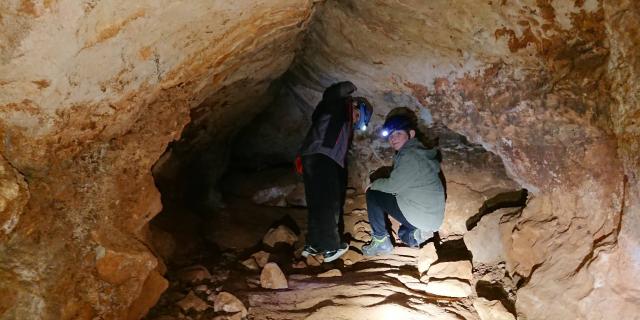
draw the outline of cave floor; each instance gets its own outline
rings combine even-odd
[[[300,238],[294,247],[279,244],[274,248],[260,244],[260,240],[271,225],[286,224],[301,235],[305,234],[305,208],[272,207],[255,205],[244,199],[231,199],[221,213],[207,223],[213,235],[209,240],[215,243],[222,239],[235,245],[226,248],[214,244],[209,253],[181,261],[179,265],[170,266],[166,275],[171,285],[145,319],[163,320],[176,319],[241,319],[241,315],[214,311],[214,298],[221,291],[229,292],[240,299],[248,310],[246,319],[480,319],[473,302],[478,299],[475,287],[479,278],[500,277],[500,272],[474,269],[473,279],[469,281],[470,295],[460,298],[441,296],[425,292],[425,284],[416,266],[420,250],[406,247],[396,247],[392,254],[373,258],[366,258],[361,255],[360,248],[367,241],[368,233],[363,231],[363,223],[366,219],[363,195],[350,194],[345,205],[345,233],[351,247],[344,256],[334,262],[317,265],[299,256],[304,239]],[[261,288],[260,283],[260,269],[249,269],[241,263],[255,253],[262,251],[269,252],[268,261],[277,263],[286,276],[289,288],[275,290]],[[459,246],[462,241],[450,241],[455,245],[438,244],[439,261],[465,259],[469,258]],[[205,275],[194,275],[193,269],[206,268]],[[340,275],[331,277],[321,276],[324,272],[336,273],[336,268]],[[225,226],[224,230],[217,226]],[[241,226],[245,229],[235,229]]]

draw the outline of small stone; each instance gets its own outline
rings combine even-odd
[[[243,261],[242,260],[242,265],[248,269],[251,270],[255,271],[260,269],[260,267],[256,261],[256,259],[252,257],[251,257],[247,259]]]
[[[421,248],[417,260],[417,266],[420,273],[421,274],[428,270],[432,263],[436,261],[438,258],[434,243],[430,242]]]
[[[292,268],[297,269],[302,269],[307,267],[307,263],[306,265],[305,261],[296,261],[292,266]]]
[[[308,256],[306,259],[306,265],[316,267],[322,265],[324,259],[323,256],[317,255],[319,256]]]
[[[193,289],[196,291],[200,292],[204,292],[209,291],[209,287],[208,289],[207,285],[202,284],[202,285],[197,286]]]
[[[209,308],[208,304],[197,296],[191,291],[181,300],[177,304],[183,311],[187,311],[191,309],[200,312],[205,310]]]
[[[317,275],[317,277],[321,278],[334,277],[339,277],[343,275],[339,269],[332,269],[330,270],[325,272]]]
[[[435,295],[447,297],[454,297],[458,298],[467,297],[472,293],[472,289],[468,282],[463,281],[455,279],[434,280],[430,278],[424,290],[428,293]]]
[[[198,282],[204,280],[210,279],[211,275],[208,270],[204,266],[200,265],[193,265],[195,266],[188,267],[183,269],[178,272],[178,277],[182,282],[186,282],[191,283]]]
[[[216,297],[214,301],[214,311],[218,312],[223,311],[229,313],[233,313],[240,312],[242,317],[246,317],[247,313],[247,310],[243,303],[235,296],[227,292],[220,292]]]
[[[298,241],[297,235],[290,229],[283,225],[281,225],[276,228],[269,229],[269,230],[263,239],[263,243],[268,246],[273,247],[279,243],[285,243],[292,246]]]
[[[284,289],[288,288],[288,285],[286,277],[276,263],[270,262],[265,265],[260,276],[260,281],[261,287],[268,289]]]
[[[471,280],[473,276],[472,271],[472,267],[471,262],[466,260],[460,261],[442,262],[431,265],[428,270],[427,275],[431,278],[456,278],[466,280]]]
[[[516,319],[514,315],[507,311],[500,301],[496,300],[490,301],[483,298],[479,298],[473,301],[473,305],[477,312],[481,320],[514,320]]]
[[[259,252],[253,254],[252,256],[255,260],[257,264],[260,268],[262,268],[268,263],[270,255],[268,252],[263,251],[259,251]]]

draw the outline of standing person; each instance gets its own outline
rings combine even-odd
[[[300,150],[302,170],[308,211],[308,232],[305,246],[302,253],[304,257],[311,255],[322,255],[327,263],[337,259],[348,250],[348,245],[342,241],[339,226],[343,209],[347,178],[346,161],[347,153],[351,143],[354,127],[365,131],[372,114],[372,108],[365,98],[351,97],[356,88],[351,82],[347,81],[333,84],[325,90],[321,101],[313,112],[311,126],[304,140]]]
[[[411,247],[416,247],[428,239],[441,225],[444,218],[445,200],[444,189],[439,176],[440,168],[436,150],[426,148],[416,137],[416,123],[408,116],[403,114],[388,117],[383,126],[382,135],[387,137],[391,146],[395,151],[393,168],[388,178],[381,178],[374,181],[366,193],[368,215],[372,230],[372,241],[361,249],[365,256],[372,256],[390,253],[393,248],[385,223],[385,212],[401,223],[398,233],[400,239]]]

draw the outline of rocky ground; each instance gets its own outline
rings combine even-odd
[[[363,195],[349,190],[345,208],[345,233],[351,247],[343,257],[329,264],[312,257],[305,259],[300,256],[303,244],[305,209],[298,207],[291,207],[291,203],[301,204],[303,197],[288,187],[285,193],[276,188],[269,192],[255,192],[251,198],[233,198],[208,225],[213,235],[211,241],[216,244],[199,256],[178,260],[172,263],[166,276],[171,285],[145,319],[158,320],[181,319],[480,319],[514,319],[514,285],[506,273],[504,264],[500,263],[488,265],[472,262],[471,252],[467,250],[463,240],[432,239],[420,249],[397,246],[392,254],[373,258],[362,257],[360,249],[370,238]],[[245,225],[245,228],[231,228],[234,224]]]

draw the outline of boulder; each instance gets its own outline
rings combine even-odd
[[[260,283],[261,287],[268,289],[284,289],[288,288],[287,280],[285,276],[279,267],[276,263],[270,262],[265,265],[260,276]]]
[[[214,301],[214,311],[218,312],[223,311],[229,313],[235,313],[239,312],[243,318],[247,315],[247,310],[243,303],[239,299],[233,295],[227,292],[220,292],[216,297]]]

